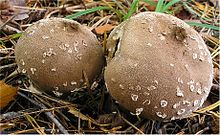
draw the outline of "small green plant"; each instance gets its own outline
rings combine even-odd
[[[132,16],[132,14],[136,12],[140,0],[133,0],[128,11],[124,8],[124,5],[120,2],[116,0],[112,0],[112,1],[118,8],[113,7],[112,5],[106,2],[106,6],[101,6],[95,7],[88,9],[72,14],[65,17],[67,19],[75,19],[78,17],[91,13],[102,10],[110,10],[114,12],[118,17],[120,22],[124,21],[128,19]],[[155,12],[167,13],[169,14],[173,12],[173,11],[169,10],[174,6],[174,4],[180,3],[190,11],[190,12],[195,14],[199,16],[199,14],[190,7],[188,6],[187,2],[191,1],[190,0],[185,2],[186,1],[176,0],[172,0],[168,1],[162,0],[158,0],[158,2],[157,2],[150,0],[142,0],[142,1],[147,3],[150,5],[155,7]],[[219,28],[213,25],[199,23],[193,22],[187,22],[189,25],[194,26],[202,27],[219,31]]]
[[[122,10],[119,10],[115,8],[114,8],[109,4],[106,5],[108,6],[104,6],[94,7],[90,9],[85,10],[69,15],[64,18],[69,19],[74,19],[83,15],[84,15],[98,11],[103,10],[111,10],[116,13],[120,21],[123,21],[131,17],[131,16],[136,10],[138,6],[139,0],[135,0],[131,3],[130,8],[127,12],[125,10],[122,5],[118,1],[114,0],[111,0]]]
[[[194,22],[185,22],[188,24],[192,26],[194,26],[206,28],[215,30],[219,31],[219,27],[213,25],[205,24]]]
[[[104,6],[100,6],[98,7],[93,7],[93,8],[82,11],[69,15],[64,18],[69,19],[74,19],[83,15],[84,15],[95,12],[101,10],[108,10],[112,8]]]
[[[131,17],[131,16],[136,10],[138,6],[139,0],[134,0],[131,5],[130,8],[130,9],[127,14],[124,15],[123,20],[125,20]]]
[[[172,11],[168,10],[175,4],[181,1],[182,0],[171,0],[167,2],[164,0],[158,0],[158,2],[156,2],[149,0],[142,0],[152,6],[156,7],[155,12],[169,13]]]

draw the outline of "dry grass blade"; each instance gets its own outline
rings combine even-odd
[[[45,134],[44,130],[40,127],[34,118],[27,114],[24,115],[25,117],[31,124],[35,130],[36,131],[40,134]]]
[[[198,110],[196,111],[194,111],[196,112],[192,114],[191,117],[193,117],[202,113],[204,113],[208,111],[213,110],[215,108],[219,107],[220,105],[220,100],[218,101],[217,102],[206,107]],[[218,115],[218,117],[219,117],[219,116]]]
[[[141,134],[144,134],[143,131],[142,131],[130,122],[122,116],[121,117],[125,122],[136,130]]]

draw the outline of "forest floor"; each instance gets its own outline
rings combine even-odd
[[[90,133],[95,134],[110,133],[131,134],[135,133],[139,134],[143,133],[148,134],[219,134],[219,120],[220,116],[219,109],[220,102],[219,97],[219,25],[219,10],[220,2],[217,0],[153,0],[62,0],[0,0],[0,80],[0,97],[1,107],[5,106],[0,113],[0,133],[9,134],[18,134],[37,133],[41,134],[76,133]],[[30,80],[24,75],[18,72],[14,54],[14,50],[17,41],[24,30],[34,22],[44,18],[57,17],[71,19],[75,20],[84,25],[88,26],[98,38],[100,45],[105,46],[107,37],[113,28],[125,20],[138,13],[143,11],[161,12],[173,15],[183,20],[196,29],[204,40],[211,54],[213,63],[214,73],[213,85],[208,98],[204,105],[189,118],[167,122],[160,122],[146,119],[132,115],[127,111],[118,105],[109,95],[106,89],[102,76],[95,82],[96,86],[92,92],[84,88],[71,95],[65,100],[44,94],[38,94],[33,91],[34,89],[30,84]],[[10,101],[9,104],[4,102]]]

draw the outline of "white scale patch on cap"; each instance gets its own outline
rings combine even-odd
[[[138,95],[132,94],[131,93],[131,98],[133,101],[137,101],[138,99]]]
[[[165,100],[161,100],[160,103],[161,107],[166,107],[168,104],[169,103]]]

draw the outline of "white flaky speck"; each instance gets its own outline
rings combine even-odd
[[[187,100],[183,100],[183,104],[189,106],[190,106],[191,102],[190,102]]]
[[[204,61],[206,59],[201,55],[200,54],[199,59],[200,61]]]
[[[179,77],[178,76],[177,81],[182,84],[183,84],[183,80]]]
[[[67,27],[63,27],[63,31],[66,31]]]
[[[142,89],[140,85],[137,85],[135,89],[137,91],[141,90]]]
[[[71,81],[70,84],[72,85],[76,85],[78,83],[74,81]]]
[[[77,54],[75,58],[76,58],[76,60],[80,61],[82,58],[82,54]]]
[[[73,52],[71,48],[69,48],[67,52],[70,54]]]
[[[144,100],[145,101],[141,104],[145,105],[144,104],[150,105],[150,103],[151,103],[149,99],[148,99]]]
[[[177,115],[181,115],[181,114],[185,113],[186,110],[185,109],[181,109],[177,111]]]
[[[147,46],[151,47],[153,45],[151,43],[147,43]]]
[[[45,63],[45,59],[41,59],[43,60],[40,62]]]
[[[52,68],[51,71],[55,72],[56,70],[56,68]]]
[[[68,44],[66,43],[63,45],[67,48],[71,45]]]
[[[54,87],[54,88],[57,92],[59,89],[59,87]]]
[[[174,67],[174,64],[170,63],[170,66]]]
[[[159,84],[157,80],[152,81],[157,85]]]
[[[66,51],[67,48],[66,48],[64,44],[60,44],[62,45],[59,45],[59,48],[64,51]]]
[[[44,39],[49,39],[49,37],[44,35],[44,36],[41,37]]]
[[[59,97],[63,95],[63,93],[56,91],[51,91],[53,92],[55,96]]]
[[[67,86],[69,84],[66,82],[62,84],[64,85],[62,86]]]
[[[197,59],[198,57],[199,56],[195,53],[193,53],[193,59]]]
[[[150,91],[156,89],[156,86],[155,86],[152,85],[146,88]]]
[[[186,84],[191,85],[189,84],[194,84],[195,83],[194,80],[191,80]]]
[[[142,93],[146,96],[149,96],[151,94],[147,92]]]
[[[174,110],[175,109],[180,106],[180,101],[179,103],[175,103],[173,106]]]
[[[161,107],[166,107],[168,104],[169,103],[165,100],[161,100],[160,103]]]
[[[130,91],[131,90],[134,90],[134,87],[133,86],[129,86]]]
[[[34,74],[35,74],[36,68],[30,68],[31,73]]]
[[[78,43],[76,44],[74,44],[74,49],[77,54],[79,51],[77,47],[78,47]]]
[[[191,92],[194,92],[195,87],[194,86],[192,83],[189,87]]]
[[[204,87],[203,90],[207,95],[209,93],[209,89],[206,87]]]
[[[202,90],[203,89],[199,88],[198,87],[197,92],[200,96],[202,94]]]
[[[170,120],[175,120],[177,118],[173,116],[173,118],[172,116]]]
[[[190,65],[186,64],[184,65],[187,70],[189,67],[189,66]]]
[[[206,98],[204,96],[200,101],[199,107],[201,107],[203,104]]]
[[[137,101],[138,99],[138,95],[132,94],[131,93],[131,98],[133,101]]]
[[[43,54],[43,58],[46,58],[47,54],[45,51]]]
[[[83,46],[87,47],[88,46],[86,42],[83,40],[82,41]]]
[[[138,63],[134,63],[134,67],[137,67],[138,65]]]
[[[52,29],[51,28],[50,33],[53,33],[54,31],[54,29]]]
[[[136,114],[137,116],[141,114],[143,110],[143,108],[136,108]]]
[[[151,34],[153,32],[153,28],[151,27],[149,27],[148,30]]]
[[[165,36],[161,35],[163,34],[158,34],[158,38],[159,36],[160,40],[164,41],[162,40],[165,40]]]
[[[21,72],[25,74],[27,71],[24,69],[22,69]]]
[[[49,57],[53,55],[57,55],[55,54],[57,53],[53,52],[53,48],[49,48],[49,50],[43,53],[43,58],[46,58],[48,56]]]
[[[151,47],[153,45],[151,43],[147,43],[147,46]]]
[[[199,105],[199,100],[195,100],[193,103],[193,106],[195,106]]]
[[[49,51],[47,51],[47,56],[51,56],[53,53],[53,48],[49,48]]]
[[[192,36],[189,36],[191,39],[196,40],[196,37]]]
[[[168,116],[164,113],[160,112],[156,112],[156,115],[159,117],[163,118],[163,119],[167,117]]]
[[[25,63],[24,60],[22,58],[20,61],[22,66],[23,65],[24,67]]]
[[[115,78],[111,78],[111,81],[116,82]]]
[[[179,86],[177,86],[176,91],[176,96],[180,97],[184,97],[183,91],[181,91]]]
[[[193,92],[194,92],[195,87],[194,84],[195,83],[194,80],[192,80],[186,84],[190,85],[189,86],[190,91]]]
[[[121,89],[125,89],[125,87],[121,84],[119,84],[119,86]]]

